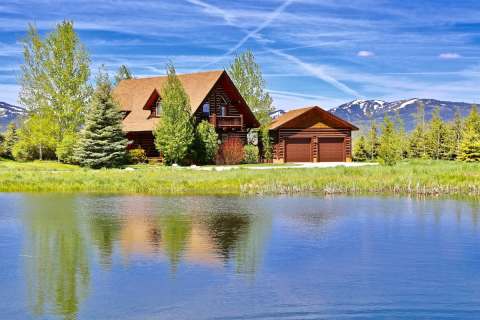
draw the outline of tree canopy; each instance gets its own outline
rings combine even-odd
[[[161,116],[154,133],[155,137],[155,144],[162,157],[164,162],[168,164],[181,164],[185,162],[189,154],[190,148],[194,140],[194,126],[192,118],[189,98],[176,74],[175,67],[171,64],[167,64],[167,80],[160,93],[161,99]]]
[[[271,120],[269,115],[274,109],[272,105],[273,100],[270,95],[266,90],[265,85],[266,85],[260,66],[256,63],[254,55],[252,51],[249,50],[236,56],[234,60],[228,68],[228,72],[239,91],[258,120],[263,125],[268,124]]]
[[[34,25],[29,25],[27,35],[23,41],[23,49],[24,63],[21,67],[21,90],[19,99],[21,104],[27,109],[29,114],[26,119],[30,131],[34,134],[49,135],[48,140],[53,142],[53,150],[56,150],[56,146],[62,142],[64,136],[78,131],[83,124],[87,104],[91,95],[91,88],[88,81],[90,75],[89,60],[88,54],[74,30],[73,21],[64,21],[56,26],[55,30],[42,39]],[[54,125],[50,130],[35,130],[33,121],[47,119]],[[32,138],[38,141],[47,139],[48,137]]]

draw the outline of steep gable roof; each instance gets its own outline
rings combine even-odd
[[[326,122],[338,128],[344,128],[354,130],[358,130],[358,128],[352,124],[344,120],[321,108],[317,106],[312,106],[291,110],[277,118],[270,124],[269,129],[274,130],[278,129],[286,125],[290,122],[305,114],[309,112],[315,112],[319,114],[325,118]]]
[[[156,77],[122,80],[114,90],[113,94],[115,98],[119,103],[122,111],[130,111],[130,113],[123,121],[123,126],[125,131],[149,131],[154,129],[160,118],[150,117],[150,110],[144,106],[148,105],[151,99],[160,93],[167,80],[167,76]],[[193,115],[218,82],[222,79],[228,78],[227,81],[231,82],[231,80],[223,69],[218,71],[212,71],[177,75],[190,99],[191,111]],[[259,122],[257,121],[247,106],[249,116],[254,124]],[[246,106],[245,102],[238,92],[239,100]]]

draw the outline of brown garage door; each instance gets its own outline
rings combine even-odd
[[[308,162],[312,161],[311,158],[311,144],[310,146],[311,139],[307,138],[305,139],[296,139],[288,139],[286,145],[286,162]]]
[[[345,161],[344,150],[344,138],[319,138],[318,144],[319,150],[319,162],[341,162]]]

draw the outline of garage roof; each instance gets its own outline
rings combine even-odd
[[[319,113],[327,119],[328,119],[329,123],[333,125],[338,128],[343,128],[353,130],[358,130],[358,128],[349,122],[340,118],[329,112],[317,106],[310,106],[291,110],[287,112],[273,121],[269,127],[270,130],[275,130],[280,128],[295,119],[304,114],[308,112],[315,112]]]

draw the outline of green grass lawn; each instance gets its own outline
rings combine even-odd
[[[410,161],[402,162],[392,167],[378,166],[323,168],[297,168],[269,170],[252,170],[246,166],[236,170],[220,171],[205,171],[166,167],[158,165],[142,165],[132,166],[137,170],[131,171],[116,169],[91,170],[49,161],[24,163],[2,160],[0,164],[0,192],[77,192],[100,193],[131,193],[169,195],[196,195],[285,194],[308,192],[327,194],[342,193],[362,193],[443,195],[480,195],[480,164],[439,161]]]

